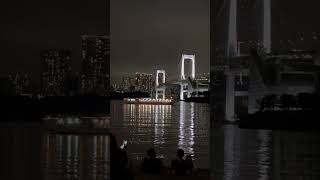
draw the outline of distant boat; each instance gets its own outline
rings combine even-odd
[[[174,101],[171,99],[162,99],[146,98],[125,98],[124,101],[124,103],[129,104],[143,104],[160,105],[170,105],[174,104]]]

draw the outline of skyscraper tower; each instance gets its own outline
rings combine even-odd
[[[85,34],[81,36],[82,42],[82,74],[81,85],[82,91],[86,93],[90,93],[102,95],[107,95],[109,91],[110,83],[110,39],[108,35],[89,35]]]
[[[135,78],[135,83],[136,91],[138,91],[150,93],[153,91],[154,84],[154,80],[153,79],[152,74],[137,72],[136,71]]]
[[[42,52],[41,56],[44,68],[44,70],[42,76],[42,93],[45,95],[65,95],[67,94],[67,90],[66,81],[71,72],[71,52],[68,50],[47,50],[43,52]]]

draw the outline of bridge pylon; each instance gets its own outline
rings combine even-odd
[[[191,91],[192,88],[190,83],[189,82],[190,78],[193,80],[195,79],[195,55],[183,54],[182,53],[181,64],[181,79],[180,86],[180,100],[184,100],[185,94],[187,94],[187,97],[190,97],[192,92]],[[191,71],[191,77],[186,78],[185,71],[185,64],[186,60],[190,60],[192,64]]]
[[[166,74],[165,70],[157,70],[156,77],[156,85],[155,89],[156,93],[156,99],[160,99],[158,98],[161,97],[161,99],[165,99],[165,88],[160,86],[164,84],[165,84],[166,80]],[[160,74],[162,74],[162,78],[159,83],[159,80]],[[160,83],[161,81],[161,85]]]

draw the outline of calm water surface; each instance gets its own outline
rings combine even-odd
[[[208,137],[209,131],[209,105],[206,104],[179,102],[171,106],[169,105],[145,105],[125,104],[121,101],[113,101],[112,104],[111,117],[112,131],[116,136],[119,144],[124,140],[128,141],[127,151],[132,160],[141,160],[145,155],[146,150],[151,147],[154,147],[159,157],[164,158],[164,164],[169,165],[171,160],[175,157],[176,151],[178,147],[184,149],[186,154],[192,154],[194,157],[194,162],[196,167],[207,168],[209,167],[209,141]]]
[[[109,175],[109,136],[105,135],[77,135],[55,134],[46,134],[43,144],[44,150],[44,179],[108,179]]]
[[[205,104],[189,103],[177,103],[171,106],[126,105],[119,101],[113,101],[112,106],[112,130],[117,136],[120,145],[122,139],[128,140],[128,154],[132,160],[141,160],[144,156],[145,151],[150,147],[155,147],[160,157],[164,158],[165,164],[169,165],[170,160],[175,156],[175,152],[178,147],[184,148],[186,152],[194,155],[195,167],[208,168],[210,163],[212,167],[212,179],[217,180],[320,180],[320,132],[297,132],[262,130],[250,130],[240,129],[234,125],[225,125],[213,130],[209,139],[209,106]],[[105,134],[68,134],[50,133],[44,129],[43,123],[0,123],[0,140],[1,144],[0,153],[0,179],[8,180],[77,179],[108,179],[109,171],[109,136]],[[212,148],[209,154],[209,140]]]
[[[209,168],[209,161],[212,166],[211,170],[213,179],[232,180],[265,180],[269,179],[284,180],[311,180],[320,179],[320,132],[306,132],[284,131],[260,130],[240,129],[235,125],[224,125],[218,128],[214,128],[209,139],[209,107],[207,104],[187,103],[181,102],[171,106],[131,105],[124,104],[120,101],[116,101],[112,103],[112,130],[117,136],[119,142],[123,139],[128,140],[129,144],[127,149],[131,158],[140,160],[144,157],[146,149],[150,147],[155,147],[160,157],[164,158],[167,165],[174,156],[177,147],[183,148],[186,152],[194,155],[195,163],[196,167]],[[209,140],[212,148],[209,154]]]
[[[109,179],[110,169],[109,137],[108,133],[85,133],[74,133],[70,134],[62,133],[53,133],[46,130],[43,123],[0,123],[0,139],[1,143],[0,154],[0,179],[9,180],[17,180],[21,179],[26,180],[55,180],[68,179],[91,180],[96,180]]]
[[[223,127],[214,129],[211,141],[213,147],[211,160],[212,164],[212,179],[235,180],[313,180],[320,179],[320,136],[319,132],[296,132],[282,131],[260,130],[250,130],[240,129],[236,126],[232,125],[224,125]]]

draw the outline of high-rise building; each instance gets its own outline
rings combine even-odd
[[[28,75],[29,74],[25,74],[21,75],[20,73],[17,73],[14,78],[13,80],[14,90],[15,94],[18,95],[24,95],[29,94],[31,93],[30,84],[30,79]]]
[[[155,83],[153,79],[153,78],[152,74],[142,73],[137,72],[136,74],[135,83],[136,91],[146,92],[151,93],[153,91]]]
[[[42,93],[45,95],[67,95],[68,91],[66,84],[66,81],[71,72],[71,52],[68,50],[47,50],[43,52],[42,51],[41,58],[43,64],[44,70],[42,74]]]
[[[82,42],[82,68],[81,85],[81,89],[83,93],[90,93],[102,95],[108,95],[110,88],[110,37],[107,35],[89,35],[85,34],[81,36]]]
[[[130,91],[134,91],[135,84],[134,79],[135,78],[128,76],[126,76],[122,78],[123,88],[124,91],[128,92]]]

